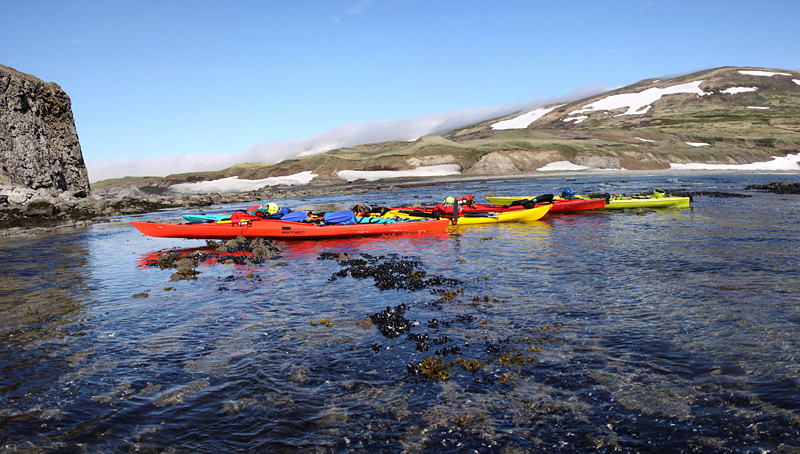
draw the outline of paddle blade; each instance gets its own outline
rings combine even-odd
[[[400,213],[406,214],[410,216],[416,217],[435,218],[439,219],[440,215],[439,213],[428,212],[419,210],[400,210]]]

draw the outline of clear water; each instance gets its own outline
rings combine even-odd
[[[1,238],[0,253],[0,451],[5,452],[693,452],[797,452],[800,448],[800,263],[800,196],[745,191],[745,184],[800,180],[798,175],[680,176],[509,181],[462,184],[279,201],[296,208],[313,203],[435,203],[447,195],[540,195],[570,186],[578,192],[635,192],[654,188],[749,193],[751,198],[696,197],[691,209],[554,215],[534,223],[463,227],[452,234],[280,243],[281,256],[254,267],[201,263],[198,281],[170,281],[170,271],[141,265],[159,249],[203,247],[203,241],[146,238],[129,225],[131,219],[178,218],[180,211],[121,218],[112,223],[29,238]],[[428,275],[456,279],[461,283],[416,291],[379,289],[371,279],[330,278],[344,267],[335,261],[318,259],[323,251],[414,258]],[[413,334],[429,337],[427,351],[405,333],[390,339],[367,321],[371,315],[402,303]],[[428,358],[441,358],[448,380],[410,374],[408,367]],[[469,360],[480,366],[475,372],[459,366]]]

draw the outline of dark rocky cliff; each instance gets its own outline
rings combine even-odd
[[[55,83],[47,83],[31,75],[25,74],[0,64],[0,184],[19,186],[32,189],[51,189],[61,191],[90,191],[89,181],[75,125],[69,96]]]

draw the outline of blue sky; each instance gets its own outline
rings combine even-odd
[[[571,1],[371,0],[285,1],[127,0],[0,0],[0,63],[61,86],[70,97],[82,149],[92,181],[126,175],[165,175],[184,171],[221,169],[245,161],[276,162],[299,154],[392,139],[408,140],[440,130],[558,101],[577,99],[592,93],[654,77],[665,77],[722,66],[750,66],[800,71],[800,44],[796,33],[800,1],[575,0]]]

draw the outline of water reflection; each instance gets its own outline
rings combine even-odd
[[[56,425],[70,414],[74,392],[71,379],[76,366],[96,362],[92,349],[85,343],[91,336],[91,321],[86,311],[90,298],[91,285],[87,277],[87,252],[84,233],[74,233],[63,235],[48,235],[41,238],[18,238],[4,243],[2,250],[2,284],[0,294],[0,363],[2,367],[0,378],[0,419],[3,432],[14,433],[19,429],[19,435],[47,436],[57,433]],[[36,427],[28,425],[27,421],[41,421]],[[54,387],[58,387],[60,391],[53,393]]]

